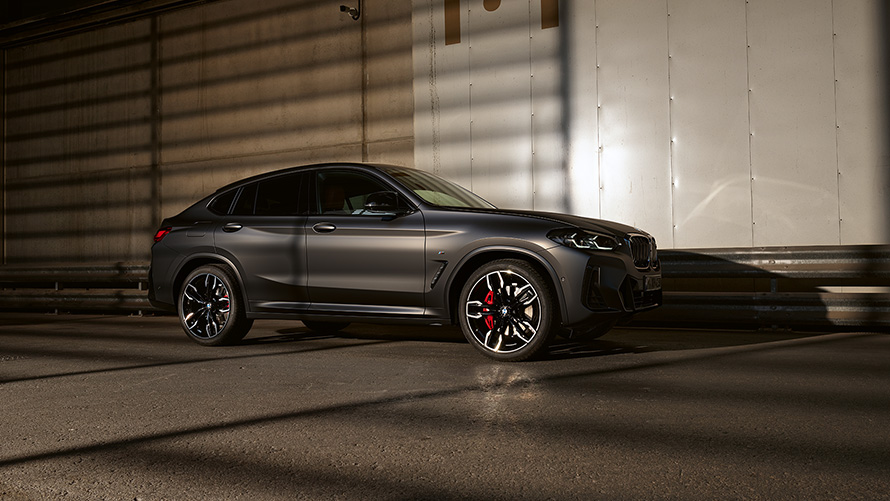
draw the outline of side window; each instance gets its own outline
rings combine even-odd
[[[279,176],[258,182],[254,215],[275,216],[284,216],[297,215],[300,211],[299,197],[302,172],[283,176]]]
[[[235,204],[232,214],[235,215],[253,215],[255,203],[256,201],[257,183],[251,183],[243,188]]]
[[[237,189],[233,189],[219,196],[212,201],[211,202],[208,207],[211,211],[217,214],[224,215],[228,214],[238,190]]]
[[[385,191],[394,191],[391,187],[364,173],[352,171],[341,171],[331,170],[317,172],[316,183],[317,203],[312,211],[317,214],[346,215],[361,215],[366,213],[363,207],[369,195]]]

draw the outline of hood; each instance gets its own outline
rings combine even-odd
[[[623,236],[632,233],[636,233],[648,235],[648,233],[631,226],[611,221],[560,213],[537,211],[505,209],[497,209],[492,212],[501,214],[518,216],[531,217],[547,220],[583,229],[608,233],[618,236]]]

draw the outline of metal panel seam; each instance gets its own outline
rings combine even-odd
[[[666,46],[668,55],[667,68],[668,92],[669,103],[668,104],[668,114],[669,142],[670,140],[668,161],[670,180],[670,200],[671,214],[670,218],[672,247],[677,240],[677,228],[675,216],[675,205],[674,200],[675,196],[674,155],[674,132],[673,95],[671,81],[671,68],[672,64],[671,41],[670,37],[671,29],[671,17],[670,0],[665,0],[666,24]]]
[[[603,184],[602,173],[602,154],[603,148],[602,144],[601,115],[600,76],[599,67],[599,42],[598,38],[599,30],[599,16],[597,12],[597,1],[593,0],[594,16],[595,21],[594,38],[595,79],[596,91],[596,135],[597,157],[596,167],[597,171],[598,209],[597,217],[602,217]]]
[[[751,244],[753,247],[755,240],[754,201],[753,152],[752,144],[753,140],[753,136],[751,116],[751,95],[752,91],[751,86],[750,54],[751,50],[750,42],[749,7],[750,3],[746,0],[745,5],[746,70],[747,104],[747,117],[749,134],[748,139],[749,167],[749,196],[751,211],[751,219],[750,223],[751,229]]]
[[[467,37],[468,53],[467,58],[467,75],[469,87],[468,92],[469,139],[470,160],[469,165],[469,177],[470,183],[469,190],[474,191],[474,143],[473,110],[473,71],[472,32],[469,0],[467,0]]]
[[[835,180],[836,184],[837,202],[838,230],[838,245],[842,244],[843,237],[842,224],[843,222],[841,210],[841,196],[840,179],[841,175],[840,166],[840,151],[838,109],[838,82],[837,59],[837,32],[835,24],[835,15],[834,0],[831,0],[831,17],[832,39],[832,67],[834,79],[834,118],[836,127],[835,130],[835,153],[836,171],[837,175]]]
[[[528,89],[529,93],[530,113],[529,122],[530,132],[531,166],[531,188],[532,192],[531,203],[532,210],[537,210],[536,203],[536,178],[535,174],[536,170],[536,155],[535,115],[534,84],[532,34],[531,30],[532,18],[532,0],[529,0],[527,12],[528,16],[527,34],[528,36],[528,56],[529,84]]]

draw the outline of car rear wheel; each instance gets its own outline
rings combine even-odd
[[[485,264],[472,274],[462,289],[459,302],[459,313],[461,329],[469,342],[486,356],[502,361],[521,361],[540,354],[549,344],[554,334],[557,321],[554,297],[546,279],[528,263],[514,259],[502,259]]]
[[[340,331],[351,324],[348,322],[339,322],[321,321],[303,320],[303,324],[309,329],[316,332],[331,334]]]
[[[233,344],[243,339],[251,328],[253,320],[247,318],[243,300],[236,282],[228,270],[219,265],[206,265],[196,269],[187,276],[180,291],[179,314],[181,325],[190,339],[202,345],[213,346]]]

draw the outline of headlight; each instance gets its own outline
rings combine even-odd
[[[558,230],[550,233],[548,236],[553,241],[572,248],[579,249],[599,250],[608,251],[616,249],[620,244],[618,240],[612,236],[584,230],[568,230]]]

